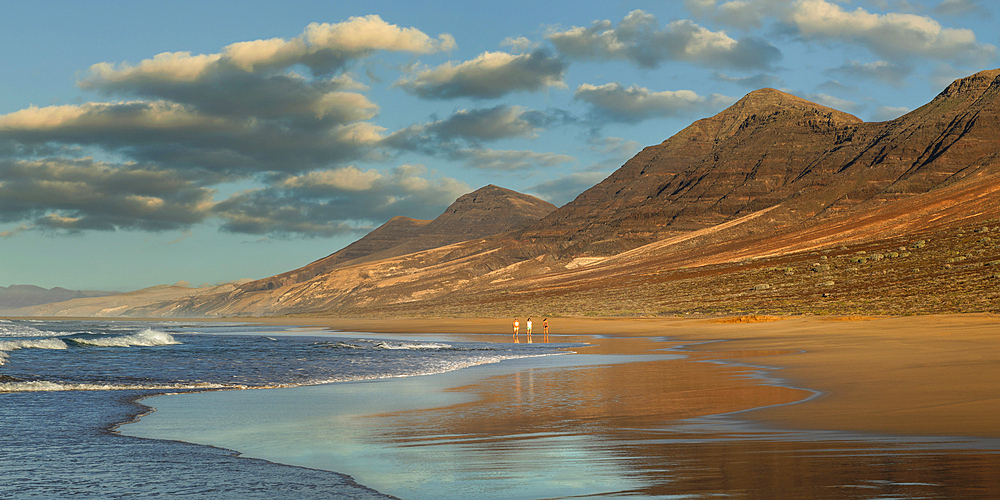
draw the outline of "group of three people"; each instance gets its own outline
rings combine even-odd
[[[513,335],[516,337],[519,333],[520,325],[519,320],[515,317],[512,324],[513,330]],[[530,317],[526,321],[526,333],[530,338],[532,331],[532,321]],[[547,336],[548,334],[548,327],[547,318],[542,321],[543,330],[543,334]]]

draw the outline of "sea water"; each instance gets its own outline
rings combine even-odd
[[[142,439],[117,434],[114,428],[151,410],[137,401],[155,394],[292,387],[441,373],[484,364],[555,353],[556,345],[402,341],[340,334],[306,335],[264,326],[230,323],[0,320],[0,477],[0,498],[129,498],[182,496],[192,498],[388,498],[341,474],[238,457],[235,451],[174,441]]]

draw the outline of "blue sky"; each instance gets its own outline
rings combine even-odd
[[[0,283],[127,291],[160,284],[186,283],[195,286],[259,278],[290,270],[334,252],[396,215],[431,219],[462,194],[491,183],[531,194],[561,205],[608,175],[643,147],[659,143],[697,119],[713,115],[756,88],[773,87],[872,121],[892,119],[929,101],[953,79],[1000,66],[995,4],[982,0],[700,0],[645,2],[210,2],[0,2],[4,50],[0,53]]]

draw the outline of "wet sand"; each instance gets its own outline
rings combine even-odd
[[[830,430],[899,435],[1000,437],[1000,317],[993,315],[942,315],[881,318],[802,317],[745,323],[700,319],[550,318],[550,331],[563,339],[588,341],[595,345],[580,352],[637,354],[680,345],[692,360],[715,360],[766,367],[769,376],[785,380],[789,386],[815,391],[819,394],[805,403],[757,410],[740,416],[779,429]],[[290,320],[264,320],[322,326],[339,330],[413,334],[428,333],[480,334],[492,341],[511,341],[509,320],[485,319],[421,319],[355,320],[310,318]],[[705,415],[766,406],[809,398],[813,393],[760,386],[758,381],[740,380],[740,396],[710,398],[718,407],[697,409]],[[649,406],[649,394],[664,382],[647,367],[618,367],[612,377],[621,382],[614,390],[625,393],[639,406]],[[695,363],[686,370],[712,373],[714,378],[737,379],[748,371],[729,364],[710,366]],[[636,408],[636,413],[653,414],[649,409]],[[653,342],[662,338],[671,340],[665,343]],[[541,340],[536,327],[535,342]]]
[[[505,363],[410,379],[261,391],[207,393],[149,400],[161,410],[136,426],[139,435],[177,439],[226,447],[276,462],[339,471],[379,491],[407,498],[560,498],[574,496],[625,496],[720,495],[744,498],[992,498],[1000,488],[1000,407],[1000,320],[990,314],[891,318],[792,318],[744,324],[701,319],[603,319],[549,318],[552,341],[588,342],[576,355]],[[309,324],[344,331],[511,342],[509,320],[474,319],[355,320],[298,318],[261,320],[266,323]],[[536,331],[533,342],[545,341]]]

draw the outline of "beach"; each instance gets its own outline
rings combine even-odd
[[[726,360],[733,364],[714,368],[735,377],[742,370],[733,365],[744,364],[767,367],[765,371],[804,391],[788,398],[798,400],[820,393],[805,404],[762,409],[742,415],[747,419],[785,429],[835,430],[905,435],[967,436],[1000,438],[1000,316],[981,314],[890,317],[758,317],[709,319],[559,318],[550,320],[552,331],[568,341],[585,340],[593,345],[580,352],[634,354],[679,346],[691,360]],[[344,319],[300,318],[292,319],[252,319],[262,322],[308,324],[337,330],[406,334],[470,334],[496,342],[510,342],[509,321],[498,319]],[[746,401],[747,409],[772,406],[768,395],[762,401]],[[720,407],[709,414],[731,411]]]
[[[1000,399],[1000,319],[990,314],[904,317],[548,318],[553,341],[587,343],[572,354],[506,361],[431,376],[262,391],[230,391],[151,398],[145,402],[159,411],[121,430],[126,434],[211,444],[275,462],[341,472],[380,492],[403,497],[550,498],[574,496],[657,496],[726,494],[749,498],[872,498],[877,494],[903,494],[934,498],[987,498],[1000,489]],[[366,334],[433,340],[459,339],[511,343],[510,319],[401,319],[253,318],[252,323],[309,325],[334,330],[330,335]],[[537,330],[532,341],[543,342]]]

